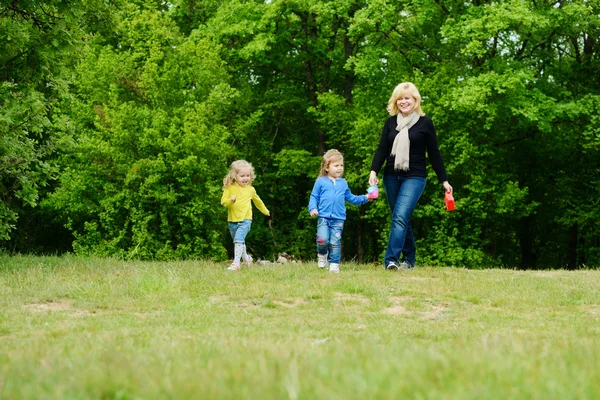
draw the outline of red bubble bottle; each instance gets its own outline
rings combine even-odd
[[[379,193],[377,185],[373,185],[369,187],[367,191],[367,197],[370,199],[374,199],[378,198]]]
[[[445,194],[445,198],[444,199],[447,211],[451,211],[456,210],[454,198],[451,192],[449,191],[448,190]]]

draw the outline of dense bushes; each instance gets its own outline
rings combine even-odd
[[[224,211],[219,205],[222,178],[232,159],[246,158],[257,168],[256,188],[274,214],[272,232],[258,215],[248,240],[249,247],[262,258],[284,250],[304,259],[314,257],[314,225],[305,208],[323,150],[336,147],[346,155],[346,176],[354,193],[365,191],[371,158],[386,116],[385,105],[395,84],[413,80],[422,91],[424,111],[433,118],[459,210],[451,214],[443,211],[442,190],[432,170],[413,222],[419,245],[419,262],[474,267],[501,265],[529,267],[598,266],[600,254],[600,209],[599,132],[600,80],[597,5],[575,1],[556,7],[543,3],[481,3],[321,0],[300,2],[231,0],[194,2],[183,0],[152,5],[133,1],[65,4],[53,1],[19,10],[15,2],[3,10],[0,32],[6,39],[2,53],[0,172],[0,238],[11,251],[73,249],[79,253],[159,259],[205,257],[226,259],[228,243]],[[383,200],[360,208],[350,207],[344,237],[344,257],[368,261],[380,258],[387,239],[389,213]],[[56,231],[64,245],[58,245],[37,230],[44,227]]]

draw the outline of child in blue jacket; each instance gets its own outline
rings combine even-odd
[[[320,172],[311,193],[308,209],[311,216],[318,217],[317,230],[317,255],[319,268],[327,267],[329,254],[329,272],[338,273],[341,254],[341,241],[343,228],[346,217],[346,201],[355,205],[363,205],[369,200],[367,195],[352,195],[347,182],[342,176],[344,171],[343,156],[339,151],[332,149],[323,154]]]

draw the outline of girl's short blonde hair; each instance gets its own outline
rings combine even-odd
[[[232,162],[229,169],[228,173],[223,180],[223,189],[225,189],[235,182],[238,174],[241,169],[250,168],[250,185],[255,178],[255,174],[253,166],[245,160],[237,160]]]
[[[411,96],[415,99],[414,111],[421,116],[425,115],[421,107],[421,96],[418,90],[414,84],[410,82],[401,83],[395,87],[386,108],[390,115],[396,115],[400,113],[400,111],[397,105],[397,100],[404,95],[407,94]]]
[[[335,149],[329,149],[323,156],[321,163],[320,171],[318,177],[322,177],[327,175],[327,170],[329,166],[332,162],[339,161],[339,160],[343,161],[343,157],[342,153]]]

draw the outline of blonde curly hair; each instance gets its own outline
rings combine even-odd
[[[228,173],[223,180],[223,189],[225,189],[235,182],[238,174],[240,170],[248,168],[250,169],[250,185],[255,178],[255,174],[253,166],[245,160],[237,160],[232,162],[229,169]]]

